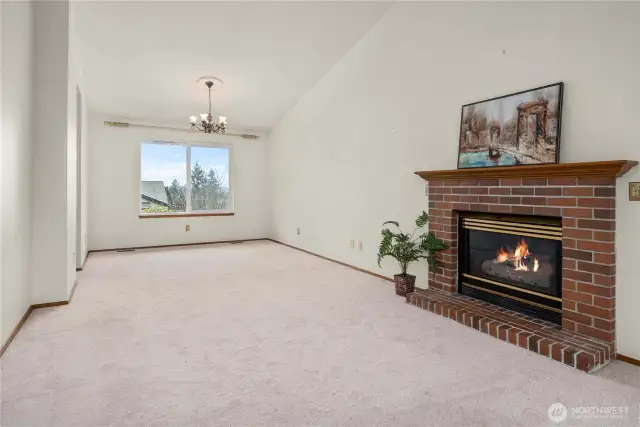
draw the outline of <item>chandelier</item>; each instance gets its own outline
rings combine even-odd
[[[200,114],[201,123],[197,125],[197,116],[190,116],[191,126],[191,131],[196,130],[201,131],[207,133],[225,133],[227,120],[227,117],[223,116],[219,116],[217,122],[214,122],[211,112],[211,89],[214,84],[211,80],[204,82],[208,88],[209,92],[209,108],[208,113],[204,113]]]

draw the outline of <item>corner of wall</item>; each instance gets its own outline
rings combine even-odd
[[[32,274],[30,290],[32,304],[66,300],[69,282],[67,251],[67,164],[68,124],[69,20],[69,3],[65,0],[60,2],[34,2],[34,82],[48,82],[44,85],[36,85],[40,88],[34,96],[34,115],[41,118],[41,124],[36,129],[34,137],[33,170],[33,214],[32,257],[31,264]]]
[[[0,74],[1,105],[0,110],[0,132],[2,139],[0,146],[0,186],[3,203],[0,209],[1,252],[0,257],[0,296],[0,342],[5,342],[30,306],[31,247],[32,225],[32,179],[33,129],[30,121],[33,111],[32,90],[33,92],[32,75],[34,68],[34,42],[33,6],[32,2],[3,2],[0,17],[0,55],[1,59]]]

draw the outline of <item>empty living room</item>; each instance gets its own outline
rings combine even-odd
[[[540,426],[640,427],[640,289],[636,254],[640,239],[640,142],[633,128],[640,114],[640,2],[227,1],[4,1],[0,4],[0,427],[121,427]]]

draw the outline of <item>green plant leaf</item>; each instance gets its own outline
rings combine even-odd
[[[405,243],[410,241],[410,236],[407,234],[401,233],[397,233],[399,234],[395,234],[394,236],[399,243]]]
[[[415,222],[417,227],[420,228],[424,227],[428,222],[428,215],[424,210],[421,215],[417,218]]]
[[[381,233],[382,239],[379,247],[378,256],[378,264],[381,268],[381,262],[384,257],[391,255],[391,251],[393,238],[394,234],[388,229],[383,229]]]
[[[448,248],[447,247],[446,244],[440,239],[436,237],[433,233],[428,233],[422,235],[421,247],[428,252],[438,252]]]
[[[426,257],[427,261],[428,264],[430,268],[435,268],[438,266],[438,262],[435,254],[431,254]]]
[[[421,238],[421,242],[420,246],[423,251],[427,254],[426,256],[427,262],[430,268],[436,268],[439,264],[436,255],[443,250],[447,249],[447,245],[440,239],[436,237],[433,233],[427,233],[420,236]]]
[[[392,224],[399,228],[399,223],[396,221],[387,221],[382,224],[383,227],[388,224]]]

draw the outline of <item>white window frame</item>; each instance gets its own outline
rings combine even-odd
[[[230,144],[200,142],[182,141],[170,141],[155,139],[152,138],[140,141],[139,160],[138,186],[140,186],[142,175],[142,148],[144,144],[182,146],[186,147],[186,161],[185,165],[186,169],[186,208],[185,212],[156,212],[148,213],[142,211],[142,207],[140,203],[140,194],[138,194],[138,211],[140,217],[159,217],[166,216],[170,217],[189,216],[203,216],[230,215],[234,215],[234,180],[233,176],[234,166],[234,146]],[[228,150],[229,156],[228,176],[229,186],[229,204],[228,209],[222,210],[192,210],[191,191],[191,147],[216,148],[224,148]]]

